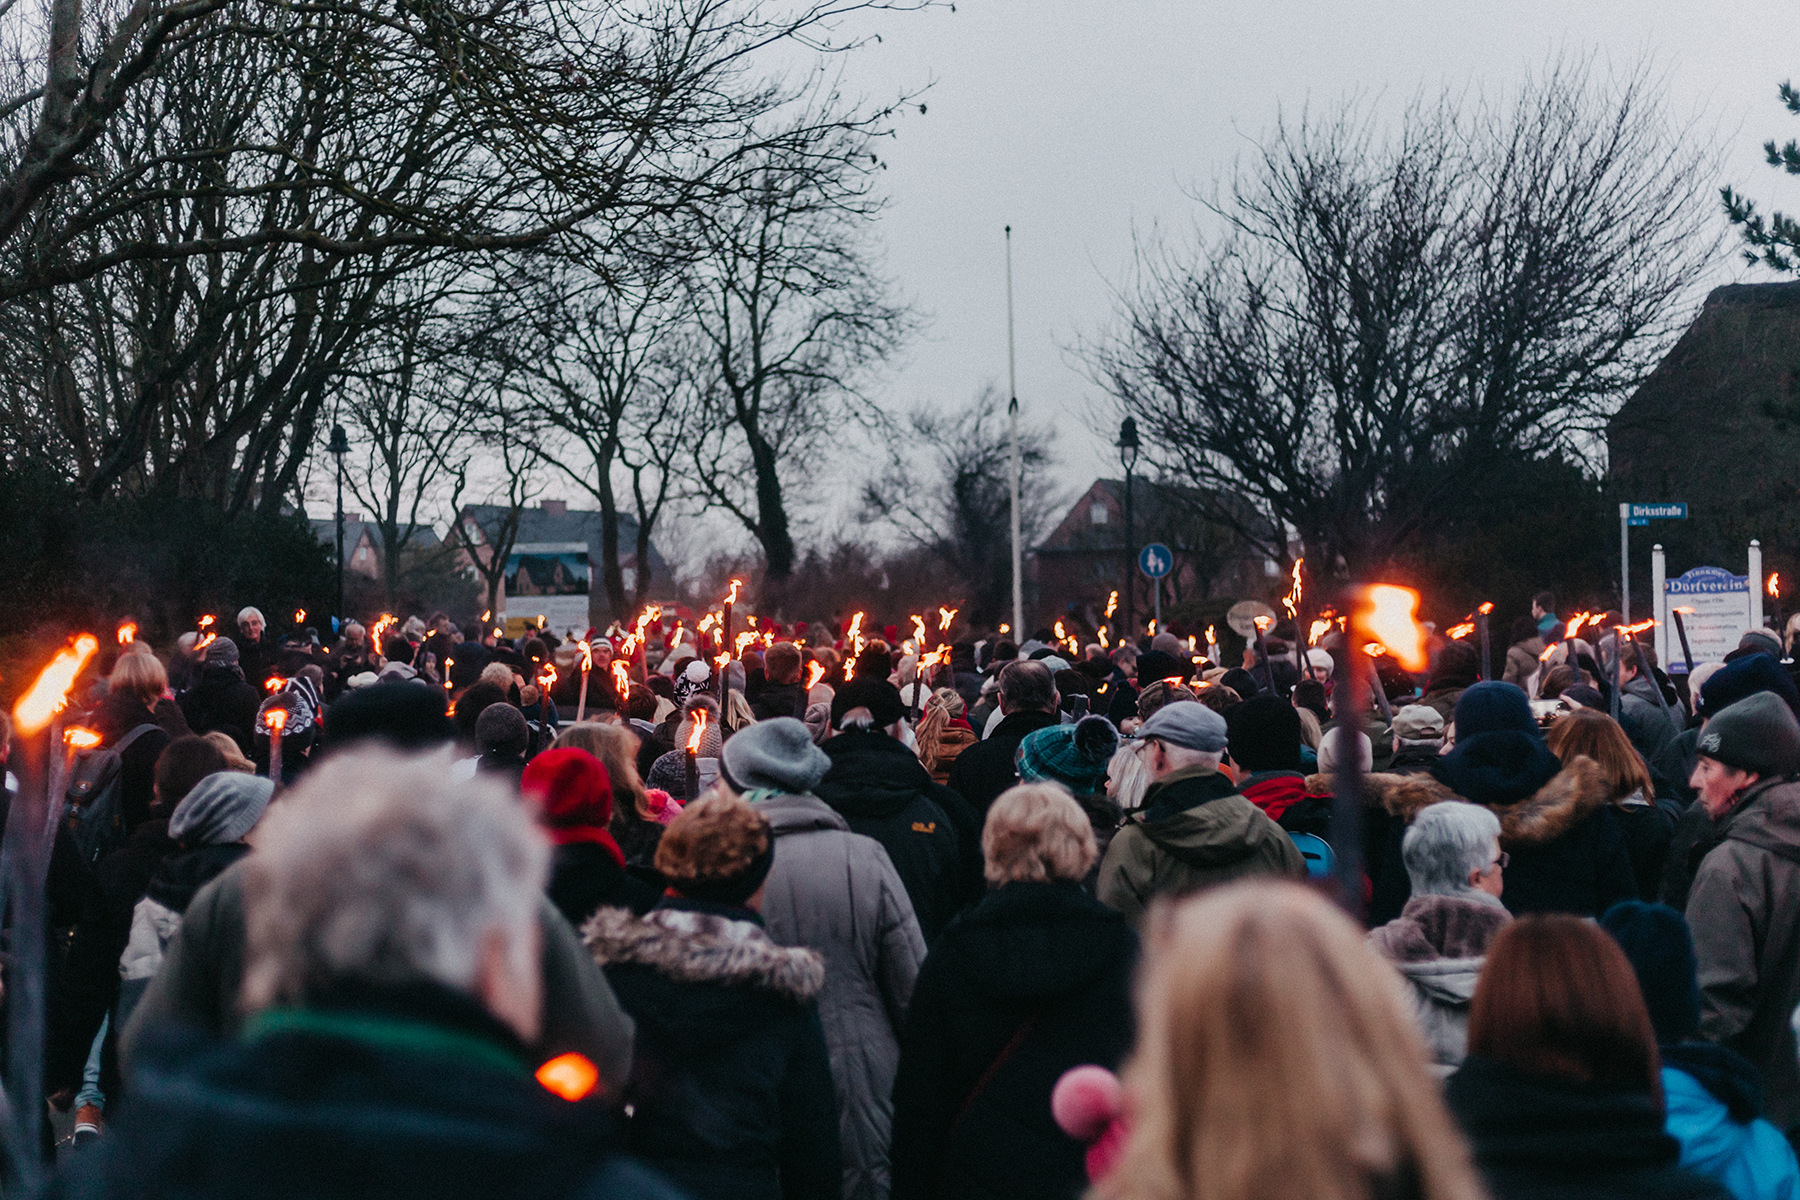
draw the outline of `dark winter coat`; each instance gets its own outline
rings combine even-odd
[[[422,983],[388,996],[365,995],[328,1007],[266,1013],[248,1026],[246,1039],[210,1044],[189,1033],[147,1047],[132,1082],[132,1100],[95,1146],[70,1160],[49,1190],[50,1197],[113,1196],[282,1200],[329,1196],[377,1196],[389,1200],[490,1200],[580,1196],[594,1200],[672,1200],[678,1193],[653,1173],[618,1154],[613,1120],[603,1097],[568,1102],[548,1092],[531,1077],[535,1062],[509,1030],[466,997]]]
[[[1149,785],[1141,812],[1129,819],[1114,838],[1102,862],[1097,885],[1098,899],[1136,923],[1154,898],[1176,896],[1246,876],[1271,875],[1303,880],[1306,875],[1305,861],[1287,833],[1235,789],[1229,778],[1206,767],[1191,767],[1172,772]]]
[[[119,1050],[127,1074],[133,1069],[135,1052],[150,1032],[184,1024],[210,1036],[235,1036],[243,1019],[238,1005],[243,980],[245,935],[244,868],[240,862],[200,889],[190,901],[180,928],[167,947],[164,962],[119,1037]],[[538,911],[542,936],[543,1022],[533,1053],[539,1063],[566,1052],[579,1052],[593,1061],[610,1089],[621,1085],[629,1069],[633,1026],[571,927],[546,899]]]
[[[584,940],[638,1026],[633,1069],[622,1098],[631,1108],[626,1143],[629,1150],[684,1188],[696,1200],[839,1200],[842,1181],[835,1094],[816,1002],[824,981],[824,962],[813,950],[777,946],[749,910],[671,901],[640,918],[621,908],[602,908],[584,929]]]
[[[1677,706],[1659,703],[1657,684],[1642,674],[1626,684],[1621,698],[1620,723],[1635,748],[1649,761],[1657,761],[1681,732]]]
[[[878,731],[847,729],[822,746],[832,765],[814,792],[845,819],[851,830],[881,842],[902,880],[925,938],[930,942],[970,897],[969,865],[964,855],[965,842],[944,801],[944,787],[933,783],[922,763],[903,743]]]
[[[198,682],[178,698],[183,713],[195,735],[218,730],[228,733],[247,756],[253,754],[255,718],[263,697],[260,689],[246,681],[237,668],[217,665],[202,666]]]
[[[577,842],[555,847],[547,890],[550,900],[569,923],[579,930],[600,907],[626,908],[639,915],[648,912],[659,900],[658,890],[627,872],[612,855],[609,848],[590,842]]]
[[[1581,756],[1562,766],[1540,743],[1524,734],[1486,733],[1459,746],[1430,774],[1401,780],[1387,795],[1393,812],[1407,824],[1426,805],[1453,798],[1481,803],[1501,820],[1501,847],[1510,855],[1503,900],[1512,913],[1551,911],[1596,917],[1621,900],[1639,898],[1633,864],[1600,766]],[[1411,889],[1398,854],[1384,857],[1382,878],[1376,880],[1372,922],[1392,920]]]
[[[905,1031],[894,1095],[893,1200],[934,1198],[1072,1200],[1085,1190],[1084,1147],[1060,1132],[1050,1110],[1050,1094],[1061,1073],[1084,1063],[1116,1068],[1132,1044],[1131,981],[1139,940],[1119,915],[1090,898],[1077,884],[1019,882],[1005,885],[953,922],[931,950],[920,973]]]
[[[1725,1200],[1730,1196],[1714,1181],[1678,1168],[1679,1144],[1665,1132],[1663,1108],[1651,1093],[1628,1093],[1570,1081],[1531,1076],[1491,1060],[1471,1057],[1447,1082],[1446,1100],[1470,1141],[1474,1157],[1495,1200],[1537,1200],[1551,1197],[1590,1200]]]
[[[1721,840],[1703,859],[1687,899],[1686,916],[1694,935],[1701,1000],[1701,1035],[1738,1052],[1763,1073],[1766,1117],[1778,1128],[1791,1132],[1800,1129],[1800,1068],[1791,1018],[1800,1002],[1800,781],[1772,781],[1753,789],[1737,808],[1713,824]]]
[[[803,719],[807,705],[807,690],[801,682],[787,684],[765,684],[757,695],[749,700],[751,710],[759,721],[784,716]]]
[[[46,1092],[79,1086],[95,1033],[118,997],[120,989],[119,960],[129,939],[134,909],[160,863],[178,847],[168,836],[166,819],[148,821],[134,829],[125,845],[99,861],[47,1008]]]
[[[1639,792],[1614,804],[1611,810],[1625,841],[1640,899],[1653,900],[1659,893],[1666,870],[1673,834],[1682,813],[1675,801],[1659,797],[1647,799]]]
[[[1032,732],[1058,724],[1061,718],[1055,713],[1034,711],[1011,713],[1003,718],[990,736],[961,752],[949,776],[948,786],[963,797],[983,822],[990,806],[1000,794],[1019,782],[1016,760],[1020,743]]]
[[[90,718],[93,729],[102,736],[104,747],[113,748],[134,729],[144,725],[156,726],[132,742],[120,757],[120,800],[126,829],[133,829],[150,818],[154,794],[155,765],[163,749],[173,740],[162,728],[155,713],[134,694],[109,693],[100,703]]]

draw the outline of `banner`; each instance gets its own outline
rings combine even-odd
[[[505,606],[503,611],[509,634],[517,622],[534,627],[542,617],[544,627],[562,637],[571,632],[579,636],[590,627],[589,598],[592,570],[586,543],[518,543],[511,549],[505,579]]]

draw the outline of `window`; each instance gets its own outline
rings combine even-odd
[[[1096,502],[1090,505],[1090,520],[1092,524],[1098,526],[1107,524],[1109,519],[1109,511],[1107,505],[1101,502]]]

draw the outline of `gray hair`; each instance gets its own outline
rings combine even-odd
[[[264,614],[257,608],[253,606],[246,606],[237,613],[236,622],[240,627],[248,619],[252,617],[267,624]]]
[[[520,974],[531,973],[540,895],[547,877],[549,845],[524,807],[500,785],[482,777],[452,782],[450,753],[411,756],[373,749],[339,754],[320,764],[270,809],[246,872],[246,964],[242,996],[245,1010],[306,1003],[348,980],[390,987],[425,980],[467,993],[476,981],[485,939],[499,932]]]
[[[1498,818],[1486,808],[1467,802],[1445,800],[1422,809],[1402,838],[1402,858],[1410,880],[1413,895],[1456,895],[1470,892],[1469,876],[1472,871],[1485,871],[1492,863],[1501,828]]]

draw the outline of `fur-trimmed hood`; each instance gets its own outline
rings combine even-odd
[[[600,908],[583,928],[583,940],[600,966],[640,965],[676,982],[748,987],[773,992],[801,1004],[815,999],[825,983],[824,959],[811,949],[779,947],[758,924],[710,913],[660,907],[640,918],[623,908]]]
[[[1484,805],[1502,821],[1501,843],[1504,848],[1551,843],[1610,802],[1609,789],[1601,766],[1587,757],[1576,757],[1533,794],[1510,805]],[[1376,773],[1365,776],[1366,803],[1378,803],[1390,814],[1410,824],[1423,808],[1446,800],[1464,800],[1443,783],[1429,775],[1401,776]],[[1309,795],[1330,795],[1334,781],[1331,775],[1314,775],[1307,780]]]

